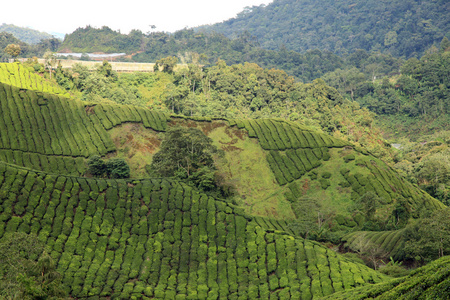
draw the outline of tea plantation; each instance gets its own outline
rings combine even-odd
[[[55,87],[49,86],[18,64],[0,64],[0,176],[0,239],[9,233],[22,232],[35,235],[46,244],[62,278],[63,287],[71,297],[79,299],[314,299],[372,284],[379,294],[386,292],[388,286],[398,288],[429,270],[419,271],[408,278],[387,283],[388,277],[361,264],[349,260],[321,244],[299,238],[289,225],[295,218],[291,206],[304,196],[318,196],[317,201],[335,208],[337,215],[330,225],[338,228],[349,228],[356,225],[346,207],[368,192],[376,193],[383,205],[380,213],[390,212],[398,201],[407,202],[413,213],[412,217],[420,217],[423,210],[436,210],[445,206],[403,179],[391,168],[365,151],[328,135],[282,120],[219,120],[180,117],[129,105],[92,104],[68,98]],[[228,170],[229,180],[235,181],[243,206],[215,199],[173,178],[95,179],[87,175],[86,159],[92,156],[113,157],[119,154],[118,147],[137,135],[130,135],[124,142],[112,139],[113,131],[128,123],[137,124],[143,130],[156,134],[176,125],[198,127],[223,149],[230,160],[229,165],[219,165],[219,170]],[[371,239],[394,252],[399,242],[398,232],[372,233]],[[442,269],[443,260],[428,268],[437,268],[442,276],[432,282],[448,288],[448,271]],[[251,210],[252,205],[270,206],[275,196],[281,204],[269,212]],[[267,182],[267,187],[248,184],[250,178]],[[158,149],[159,143],[146,140],[147,146]],[[361,290],[356,290],[350,294],[360,300]],[[260,170],[255,174],[255,162],[256,156],[264,158],[256,162]],[[291,218],[282,218],[283,209]],[[347,240],[350,244],[354,235],[348,235]]]
[[[313,296],[321,296],[367,283],[376,283],[385,279],[380,274],[362,265],[350,262],[338,256],[335,252],[315,243],[302,240],[287,234],[266,229],[231,205],[208,197],[180,183],[164,179],[126,180],[100,180],[41,173],[0,163],[1,196],[2,204],[1,208],[0,234],[19,231],[35,234],[52,249],[51,255],[58,264],[58,270],[63,276],[63,282],[71,296],[78,297],[115,295],[127,300],[132,295],[137,297],[176,298],[222,298],[245,297],[309,299]]]

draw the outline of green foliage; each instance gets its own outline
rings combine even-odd
[[[390,261],[385,265],[380,268],[380,272],[386,275],[393,277],[402,277],[407,275],[411,272],[400,265],[402,265],[402,262],[395,262],[392,257],[390,257]]]
[[[92,156],[87,160],[88,168],[89,173],[93,175],[93,176],[102,177],[106,172],[106,164],[100,156]]]
[[[97,177],[105,177],[115,179],[126,178],[130,178],[130,168],[125,160],[121,158],[111,158],[105,162],[100,156],[92,156],[87,161],[89,173]]]
[[[379,205],[379,201],[378,197],[375,193],[368,191],[370,192],[366,192],[361,198],[360,197],[357,203],[357,207],[365,214],[366,218],[368,221],[372,220],[376,212],[377,206]]]
[[[164,72],[171,74],[172,74],[176,65],[178,61],[178,58],[174,56],[170,57],[162,58],[156,61],[154,67],[154,71],[159,71],[161,67],[161,71]]]
[[[6,234],[0,241],[0,297],[7,299],[11,298],[30,299],[46,299],[50,297],[53,299],[61,299],[65,294],[61,286],[60,275],[55,269],[55,263],[48,253],[45,252],[43,243],[38,240],[36,236],[30,235],[20,232]]]
[[[130,175],[130,169],[128,165],[124,159],[120,158],[114,158],[110,159],[105,163],[106,167],[106,176],[109,178],[117,179],[124,178],[128,178]]]
[[[446,208],[435,212],[429,217],[418,220],[413,224],[407,226],[405,230],[405,244],[404,249],[406,257],[421,262],[428,262],[449,254],[450,248],[450,209]]]
[[[204,191],[213,192],[218,189],[220,190],[218,178],[215,174],[216,170],[214,159],[224,155],[212,144],[212,140],[201,131],[195,128],[171,127],[167,131],[161,144],[160,149],[153,157],[153,161],[149,168],[150,172],[158,176],[167,177],[176,177],[189,183]]]
[[[349,154],[343,157],[343,158],[346,163],[347,163],[351,161],[355,160],[355,155],[353,154]]]
[[[21,52],[21,50],[20,45],[14,44],[9,44],[9,45],[5,47],[4,52],[5,52],[10,55],[15,59]]]
[[[386,58],[376,62],[376,58],[362,52],[353,54],[360,57],[360,65],[342,70],[338,69],[321,76],[329,85],[337,89],[343,96],[354,100],[371,111],[377,113],[380,117],[379,124],[390,132],[396,135],[418,137],[418,131],[422,134],[439,130],[448,130],[448,94],[449,85],[447,73],[450,63],[448,52],[429,49],[420,59],[414,57],[404,61]],[[395,70],[382,70],[386,66],[395,66]],[[400,68],[400,75],[391,75],[397,73]]]

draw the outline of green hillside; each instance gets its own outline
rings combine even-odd
[[[1,106],[5,116],[0,127],[2,131],[0,154],[7,162],[58,174],[84,175],[85,167],[81,162],[92,155],[122,156],[130,161],[130,165],[142,168],[142,152],[151,147],[154,153],[159,147],[158,137],[153,141],[148,141],[142,151],[130,150],[134,152],[131,158],[125,151],[116,151],[126,142],[117,137],[113,140],[114,133],[128,122],[141,124],[141,133],[164,131],[166,127],[187,122],[192,126],[201,128],[208,135],[227,153],[231,165],[221,166],[222,170],[230,169],[227,176],[241,191],[242,204],[251,212],[260,215],[268,215],[259,209],[267,205],[275,211],[270,216],[294,218],[288,201],[295,202],[300,197],[306,195],[314,197],[323,205],[334,207],[336,213],[348,215],[347,207],[369,191],[376,192],[386,210],[379,210],[384,214],[391,212],[394,204],[401,200],[408,203],[417,218],[422,208],[435,209],[444,206],[404,180],[393,170],[361,149],[353,149],[350,145],[326,135],[295,124],[280,120],[212,120],[203,118],[198,120],[186,120],[141,108],[127,105],[99,104],[89,104],[49,94],[20,89],[5,85],[1,85]],[[255,172],[262,175],[254,180],[251,185],[241,179],[254,177]],[[141,135],[132,131],[127,133],[133,139]],[[252,156],[259,160],[258,165],[247,159]],[[324,178],[323,173],[332,171],[331,178]],[[146,174],[133,173],[139,177]],[[261,198],[267,199],[261,203]]]
[[[394,258],[396,261],[401,260],[403,255],[402,251],[404,246],[404,230],[382,231],[358,231],[352,232],[344,236],[341,240],[344,242],[344,246],[353,251],[358,251],[361,243],[367,243],[375,245],[385,253],[384,255]]]
[[[40,42],[42,40],[49,39],[53,38],[53,36],[47,33],[38,31],[39,30],[33,30],[33,29],[16,26],[11,24],[6,24],[4,23],[0,25],[0,32],[6,32],[12,34],[18,39],[28,44],[36,44]]]

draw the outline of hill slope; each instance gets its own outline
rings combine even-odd
[[[171,117],[139,107],[106,104],[90,105],[77,100],[70,100],[53,95],[15,88],[7,85],[0,85],[2,111],[5,116],[0,127],[1,133],[0,155],[5,161],[53,173],[84,175],[85,169],[83,159],[93,155],[125,156],[132,166],[143,168],[142,161],[151,162],[151,154],[158,150],[158,138],[147,140],[141,150],[132,149],[129,156],[119,149],[128,141],[138,140],[142,134],[165,130],[167,126],[181,125],[200,128],[224,149],[230,163],[221,167],[231,181],[235,181],[242,198],[242,204],[258,215],[267,215],[262,209],[266,206],[275,212],[268,214],[274,216],[294,218],[288,200],[295,203],[299,197],[306,195],[314,197],[324,206],[331,205],[339,213],[349,215],[346,208],[370,190],[382,198],[387,212],[391,211],[395,203],[403,199],[411,206],[412,212],[418,216],[424,208],[432,209],[441,208],[442,204],[402,179],[398,174],[382,162],[360,149],[355,149],[340,140],[282,120],[230,120],[186,120],[187,124],[182,123],[183,119]],[[128,122],[136,123],[139,128],[119,134],[115,132]],[[332,176],[328,180],[323,174],[332,170]],[[251,178],[253,184],[246,183],[245,178]],[[262,175],[254,180],[255,172]],[[121,138],[125,134],[128,139]]]
[[[301,239],[289,226],[299,213],[293,204],[306,194],[322,205],[334,207],[341,217],[335,219],[335,226],[355,227],[347,207],[368,191],[376,193],[383,201],[380,213],[388,213],[396,202],[407,202],[415,218],[426,210],[436,210],[445,206],[405,181],[397,173],[362,149],[356,148],[338,139],[291,122],[273,119],[251,120],[231,120],[172,116],[131,105],[92,104],[56,95],[1,83],[0,90],[0,153],[0,237],[7,233],[22,232],[34,234],[47,245],[60,273],[64,287],[72,297],[82,298],[95,297],[129,298],[208,299],[224,298],[309,299],[329,295],[365,284],[382,282],[389,279],[379,273],[360,264],[352,262],[319,244]],[[239,206],[212,198],[183,183],[167,178],[132,179],[120,180],[82,177],[86,171],[85,158],[95,155],[106,157],[125,156],[137,175],[139,170],[159,148],[160,138],[157,132],[163,132],[170,126],[198,127],[224,150],[229,163],[218,164],[218,168],[237,184]],[[249,214],[276,217],[284,220],[256,217]],[[337,187],[342,180],[349,182],[346,186]],[[18,79],[25,74],[18,71]],[[326,170],[332,175],[324,176]]]
[[[83,160],[93,155],[123,156],[132,167],[132,176],[139,177],[146,176],[145,165],[151,163],[152,154],[158,150],[161,138],[155,133],[165,131],[167,127],[179,125],[199,128],[214,140],[217,146],[226,151],[227,163],[218,167],[230,181],[235,182],[240,198],[239,204],[246,206],[249,213],[280,218],[295,219],[291,205],[304,196],[315,198],[322,206],[332,207],[335,213],[350,216],[348,208],[369,191],[376,193],[381,200],[384,210],[379,210],[380,214],[389,215],[397,202],[407,203],[413,215],[417,217],[425,208],[433,210],[444,206],[404,180],[391,168],[362,149],[353,147],[348,143],[294,123],[276,119],[246,120],[212,120],[208,118],[186,119],[128,105],[91,104],[54,95],[25,89],[30,87],[46,91],[61,92],[52,86],[46,86],[41,79],[17,64],[2,64],[0,68],[3,72],[0,81],[16,84],[18,88],[4,84],[0,85],[2,111],[5,116],[0,125],[1,134],[0,155],[4,161],[57,174],[84,175],[86,169]],[[329,178],[324,178],[327,172],[331,174]],[[254,174],[261,174],[256,179]]]
[[[357,49],[389,51],[396,56],[417,56],[421,54],[434,43],[438,43],[449,32],[450,26],[447,13],[450,9],[448,1],[417,1],[413,0],[401,1],[353,1],[349,0],[339,1],[322,0],[318,1],[306,0],[277,0],[267,6],[253,7],[241,13],[237,17],[221,23],[206,27],[207,30],[214,30],[230,36],[235,36],[241,32],[246,31],[255,36],[264,48],[276,50],[285,45],[288,49],[300,52],[304,52],[309,49],[318,49],[327,50],[340,54],[353,51]]]
[[[47,33],[35,30],[28,28],[21,27],[10,24],[7,24],[3,23],[0,27],[0,32],[6,32],[12,34],[18,39],[28,44],[36,44],[40,42],[42,40],[49,39],[53,38],[53,36]]]

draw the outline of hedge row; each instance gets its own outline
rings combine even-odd
[[[24,89],[28,89],[54,94],[69,97],[69,93],[59,86],[48,81],[44,79],[40,76],[33,72],[31,72],[20,63],[0,63],[0,82],[20,88]]]
[[[165,131],[167,128],[167,123],[170,119],[169,116],[162,112],[153,111],[141,107],[137,107],[130,105],[104,104],[96,104],[90,116],[91,120],[95,122],[95,118],[108,130],[116,126],[126,122],[141,122],[147,128],[151,128],[157,131]]]
[[[258,216],[254,216],[256,217],[253,217],[254,221],[261,227],[268,230],[273,231],[285,232],[290,234],[295,235],[295,234],[289,226],[289,221],[283,220],[279,220],[271,218]]]
[[[233,120],[229,121],[231,126],[235,125],[239,128],[245,128],[248,132],[249,136],[258,138],[262,148],[266,150],[280,150],[304,148],[337,147],[342,147],[348,145],[342,141],[329,136],[326,134],[319,133],[293,123],[282,120],[270,119],[258,119],[256,120]]]
[[[341,173],[351,187],[353,200],[357,200],[367,192],[371,191],[375,193],[383,204],[391,203],[396,200],[403,199],[407,201],[415,214],[419,215],[421,210],[426,209],[440,209],[444,207],[442,203],[433,198],[423,191],[405,180],[395,171],[381,161],[372,159],[373,160],[356,160],[355,163],[361,166],[365,166],[370,170],[371,174],[367,175],[363,175],[359,173],[352,173],[346,168],[341,169]]]
[[[448,299],[450,288],[450,260],[450,256],[446,256],[430,263],[423,267],[413,271],[407,276],[372,286],[361,287],[353,290],[334,294],[327,297],[325,299],[359,300],[366,299]]]
[[[369,231],[362,231],[352,232],[346,235],[342,239],[345,247],[356,251],[357,244],[361,244],[361,239],[365,242],[369,241],[371,243],[375,245],[381,249],[385,252],[387,256],[393,257],[395,259],[399,255],[404,242],[403,238],[403,234],[404,230],[397,230],[393,231],[381,231],[377,232]]]
[[[76,176],[83,176],[86,172],[86,168],[85,159],[82,157],[56,156],[52,155],[44,155],[36,153],[25,152],[18,150],[4,150],[0,149],[0,161],[10,163],[30,169],[43,171],[48,173],[69,175]]]
[[[96,154],[104,155],[108,152],[115,150],[115,146],[105,130],[100,126],[96,126],[90,120],[81,101],[73,100],[30,90],[24,90],[4,84],[0,84],[0,110],[2,114],[0,121],[0,149],[20,150],[26,152],[50,155],[79,156],[87,157]]]
[[[391,191],[400,195],[408,201],[411,206],[417,209],[441,209],[445,207],[441,202],[433,198],[427,193],[403,179],[398,173],[388,166],[380,161],[371,160],[370,162],[366,162],[366,165],[375,177],[376,176],[381,185],[390,192]]]
[[[283,185],[300,178],[305,174],[313,169],[318,167],[322,164],[320,160],[329,159],[328,148],[317,148],[311,149],[308,148],[304,149],[295,149],[297,150],[290,149],[284,152],[271,150],[267,155],[267,160],[272,171],[275,175],[278,184]]]
[[[335,252],[312,242],[300,240],[278,230],[266,230],[253,219],[237,212],[233,205],[210,198],[180,183],[162,179],[128,181],[79,178],[53,175],[17,168],[0,163],[0,238],[6,232],[20,231],[36,234],[51,250],[51,255],[57,263],[57,269],[63,276],[62,281],[70,295],[77,298],[98,297],[149,299],[219,299],[257,298],[268,299],[309,299],[372,282],[385,280],[377,272],[337,256]]]

